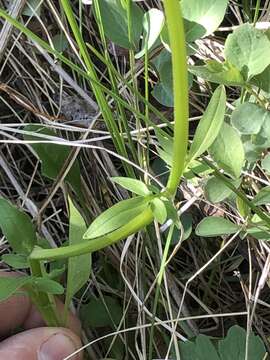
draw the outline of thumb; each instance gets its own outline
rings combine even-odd
[[[57,328],[43,327],[26,331],[13,336],[5,340],[0,343],[0,359],[36,360],[63,360],[68,356],[81,347],[81,342],[77,335],[65,328]],[[72,360],[80,360],[81,356],[79,354],[72,356]]]

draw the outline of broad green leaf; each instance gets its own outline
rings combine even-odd
[[[219,86],[215,91],[206,110],[203,115],[196,130],[195,134],[189,153],[188,158],[188,162],[198,157],[208,149],[212,144],[216,138],[224,121],[224,117],[226,105],[226,95],[225,90],[223,86]]]
[[[56,34],[52,39],[53,44],[55,48],[58,52],[62,52],[66,50],[69,44],[67,39],[63,33],[59,33],[61,34]]]
[[[236,199],[236,201],[237,209],[240,215],[245,219],[250,215],[251,210],[249,206],[241,197],[237,196]]]
[[[141,212],[145,210],[150,200],[142,196],[137,197],[121,201],[105,211],[94,220],[82,238],[87,239],[93,239],[107,234],[117,229],[131,221],[134,217],[138,216]]]
[[[149,51],[155,43],[159,36],[163,27],[164,23],[164,16],[163,12],[157,9],[153,8],[144,14],[143,21],[144,32],[143,36],[143,40],[141,48],[141,51],[134,56],[137,60],[145,54],[145,50]]]
[[[219,341],[219,352],[221,360],[241,360],[245,359],[246,335],[247,337],[246,331],[239,326],[235,325],[229,329],[228,333],[225,339]],[[251,333],[248,340],[248,345],[249,350],[248,355],[248,359],[257,360],[263,360],[266,352],[265,347],[262,340],[257,336]]]
[[[49,178],[54,180],[59,174],[65,161],[67,158],[71,150],[68,146],[55,144],[53,143],[39,143],[31,144],[31,146],[34,150],[38,156],[41,162],[41,170],[43,175]],[[67,175],[65,179],[73,188],[73,189],[81,199],[82,197],[81,187],[80,172],[79,163],[77,159]],[[52,136],[56,136],[55,132],[50,129],[42,127],[39,125],[29,125],[24,128],[25,131]],[[34,141],[45,140],[41,137],[30,134],[24,136],[25,140],[36,140]]]
[[[0,302],[5,300],[12,296],[13,295],[23,287],[23,286],[32,281],[32,278],[28,276],[16,277],[8,277],[0,276]]]
[[[228,0],[182,0],[181,5],[183,16],[187,20],[195,23],[201,25],[205,29],[204,36],[206,36],[214,32],[218,27],[222,21],[225,15],[226,9],[228,4]]]
[[[26,255],[16,254],[4,254],[6,255],[2,255],[2,260],[7,264],[13,268],[16,269],[22,269],[29,268],[29,265],[28,258]]]
[[[108,296],[104,296],[101,300],[101,298],[96,299],[92,298],[88,303],[82,307],[81,314],[81,318],[85,326],[93,328],[100,327],[113,326],[119,324],[122,317],[123,312],[121,307],[116,299],[112,297]]]
[[[253,141],[255,145],[259,148],[264,149],[270,147],[270,123],[268,115],[264,122],[259,133],[254,137],[253,136]]]
[[[214,177],[209,178],[204,188],[205,194],[207,199],[212,203],[218,203],[224,200],[230,196],[233,192],[223,181],[218,178],[213,176]],[[234,181],[228,179],[229,183],[230,181],[237,189],[240,185],[242,179],[238,179]]]
[[[196,338],[196,355],[198,360],[206,360],[206,358],[207,356],[207,360],[220,360],[218,355],[217,351],[211,341],[209,337],[205,335],[198,335]]]
[[[66,292],[65,304],[66,310],[69,305],[71,301],[73,296],[83,287],[88,280],[90,275],[91,267],[91,254],[87,254],[83,255],[69,258],[68,263],[68,270]],[[87,229],[85,222],[81,215],[74,205],[71,199],[69,197],[69,245],[73,245],[78,244],[83,241],[83,236]]]
[[[261,162],[262,168],[268,173],[266,174],[270,174],[270,154],[269,154],[265,156]]]
[[[0,227],[3,233],[7,239],[12,248],[14,252],[25,255],[29,255],[37,241],[35,232],[34,227],[28,215],[25,213],[19,210],[14,206],[10,204],[7,200],[0,198]]]
[[[164,203],[161,199],[157,198],[154,198],[150,203],[151,209],[153,213],[155,219],[161,224],[163,224],[166,220],[167,216],[167,212],[166,207]]]
[[[143,24],[143,11],[134,2],[130,2],[131,26],[131,33],[130,31],[131,39],[131,43],[129,40],[127,4],[125,2],[117,0],[98,0],[102,24],[105,34],[111,41],[120,46],[124,48],[131,49],[135,50],[138,46],[139,40],[142,32]]]
[[[254,205],[258,206],[263,205],[270,205],[270,186],[265,186],[267,187],[262,188],[256,195],[253,199],[252,201]]]
[[[245,155],[243,145],[241,141],[240,137],[235,129],[226,123],[223,123],[220,131],[216,139],[212,145],[209,150],[210,154],[220,167],[224,169],[228,174],[235,178],[239,178],[241,173],[242,168],[244,164],[245,159]]]
[[[196,230],[196,235],[204,237],[212,237],[236,233],[240,229],[239,226],[233,223],[229,220],[221,217],[217,217],[211,216],[210,217],[206,217],[197,225]]]
[[[231,64],[227,62],[223,63],[220,63],[215,60],[207,60],[206,65],[200,66],[189,66],[188,68],[191,73],[210,82],[221,84],[228,86],[242,86],[246,84],[240,72],[236,67]]]
[[[59,295],[64,293],[64,289],[62,285],[57,282],[46,277],[35,277],[37,278],[33,278],[32,281],[33,285],[39,290],[37,291],[45,292],[51,294]]]
[[[231,122],[234,127],[242,134],[250,135],[259,133],[260,130],[265,120],[270,121],[270,113],[266,110],[259,106],[253,103],[246,102],[237,106],[235,110],[232,113],[231,118]]]
[[[246,161],[252,164],[254,163],[262,157],[262,152],[263,148],[261,146],[255,145],[257,144],[253,142],[251,138],[247,140],[245,138],[244,140],[242,135],[243,143],[243,145],[245,153],[245,157]],[[254,141],[256,141],[258,135],[254,135],[253,138]]]
[[[240,70],[247,80],[256,75],[262,73],[270,63],[270,42],[266,35],[261,31],[257,29],[251,24],[245,24],[241,25],[231,34],[227,38],[225,45],[225,55],[226,59]]]
[[[118,184],[124,188],[138,195],[142,195],[143,196],[151,194],[151,193],[146,185],[141,181],[136,179],[124,177],[112,177],[111,180],[117,184]]]
[[[270,92],[270,65],[268,65],[263,72],[255,76],[250,80],[251,84],[255,85],[256,86],[264,91],[269,94]]]
[[[155,59],[153,62],[158,74],[160,82],[153,88],[152,94],[156,100],[165,106],[169,107],[173,107],[173,87],[172,72],[172,68],[171,55],[169,51],[163,50]],[[193,78],[190,72],[188,75],[189,87],[192,85]]]
[[[43,1],[39,0],[28,0],[25,5],[22,12],[22,15],[30,17],[35,15],[40,16],[41,14],[41,10]]]

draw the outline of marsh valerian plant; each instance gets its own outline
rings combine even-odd
[[[31,276],[11,279],[1,279],[1,298],[5,299],[22,287],[27,291],[49,325],[65,324],[68,308],[73,295],[88,281],[91,265],[91,254],[145,229],[153,222],[163,224],[168,219],[172,220],[163,253],[152,313],[155,314],[174,227],[179,227],[179,218],[174,203],[181,176],[195,183],[205,170],[209,175],[204,189],[207,198],[213,203],[222,201],[234,194],[236,207],[243,220],[241,225],[219,217],[206,217],[197,225],[196,234],[203,237],[210,237],[241,232],[242,238],[250,234],[256,238],[269,239],[270,218],[261,206],[269,203],[269,189],[265,186],[251,201],[243,192],[242,168],[249,169],[260,159],[263,168],[270,173],[269,159],[261,154],[269,147],[270,133],[268,103],[269,86],[270,62],[270,47],[269,34],[257,29],[251,24],[240,25],[225,41],[224,61],[206,60],[204,65],[187,65],[187,57],[194,53],[195,41],[216,31],[224,16],[229,1],[206,1],[190,0],[163,0],[164,10],[152,9],[145,13],[132,1],[93,0],[94,15],[103,47],[103,55],[84,40],[70,2],[66,0],[60,0],[62,9],[78,47],[82,66],[77,65],[0,8],[0,15],[22,32],[40,48],[51,54],[87,82],[92,90],[117,153],[121,156],[122,165],[126,176],[112,178],[113,182],[131,192],[133,196],[114,205],[96,218],[87,229],[84,219],[70,198],[68,198],[69,220],[69,245],[56,248],[46,248],[42,240],[37,235],[29,217],[15,208],[4,199],[0,199],[0,226],[15,253],[3,255],[3,260],[14,268],[30,268]],[[152,126],[157,152],[169,168],[169,176],[164,188],[157,187],[147,178],[145,182],[139,180],[129,160],[148,165],[147,154],[137,154],[129,129],[126,110],[132,112],[138,125]],[[53,144],[54,132],[39,125],[31,125],[24,128],[24,136],[42,162],[42,175],[55,180],[71,150],[66,144]],[[195,77],[212,86],[213,94],[196,128],[192,141],[188,149],[188,128],[189,106],[188,91]],[[131,70],[131,79],[124,79],[116,70],[107,50],[107,38],[128,51]],[[54,296],[65,291],[58,281],[59,276],[65,271],[64,267],[47,272],[49,262],[68,259],[65,311],[63,318],[59,317],[56,310]],[[174,107],[174,126],[149,103],[149,64],[154,67],[159,79],[151,94],[162,104]],[[78,161],[74,161],[65,179],[82,206],[84,201],[81,187]],[[134,71],[136,59],[143,59],[145,97],[139,93]],[[241,96],[234,104],[232,112],[226,109],[226,86],[241,88]],[[92,56],[97,58],[107,68],[110,87],[100,83]],[[118,88],[119,80],[135,97],[135,101],[129,103],[123,99]],[[162,119],[170,131],[161,130],[150,118],[151,112]],[[116,116],[106,99],[108,95],[114,100],[120,121],[116,121]],[[150,51],[161,45],[162,50],[151,63]],[[37,142],[45,136],[53,141],[44,145]],[[149,359],[152,353],[153,333],[152,329],[149,346]],[[111,20],[117,18],[117,27]],[[205,169],[199,172],[200,165]],[[209,156],[203,157],[207,151]]]

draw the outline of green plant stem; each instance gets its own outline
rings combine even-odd
[[[172,58],[173,87],[174,95],[174,117],[175,121],[174,130],[174,138],[171,173],[168,180],[167,187],[168,191],[174,196],[180,181],[185,165],[185,160],[187,151],[188,137],[188,117],[189,113],[188,108],[188,82],[185,37],[183,21],[181,13],[180,4],[178,0],[164,0],[164,5],[170,42]]]
[[[30,260],[53,260],[62,259],[94,252],[128,237],[130,235],[135,233],[143,228],[149,224],[153,221],[153,213],[149,207],[127,224],[107,235],[90,240],[86,240],[79,244],[53,249],[42,249],[39,247],[35,247],[33,251],[30,255]]]
[[[35,291],[32,287],[27,288],[32,301],[37,308],[41,314],[47,325],[54,327],[63,326],[63,325],[58,316],[55,302],[53,296],[44,292],[39,291]],[[39,260],[35,260],[30,257],[29,260],[30,265],[31,273],[34,277],[42,277],[44,276],[41,263]]]
[[[174,225],[172,225],[169,230],[169,232],[166,241],[164,251],[162,258],[159,272],[157,278],[157,285],[156,287],[154,300],[152,312],[153,316],[152,317],[152,325],[150,331],[149,347],[148,354],[148,360],[152,360],[153,345],[154,335],[154,326],[155,318],[157,310],[158,303],[160,292],[161,286],[163,279],[164,274],[166,267],[166,263],[168,256],[170,246],[172,238],[174,227]]]

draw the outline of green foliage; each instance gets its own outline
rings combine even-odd
[[[93,239],[107,234],[115,230],[128,223],[133,218],[140,214],[144,210],[148,207],[150,199],[146,198],[142,196],[137,197],[121,201],[105,211],[94,220],[84,235],[84,239]]]
[[[29,264],[28,259],[26,255],[18,254],[3,254],[1,258],[5,263],[14,269],[20,269],[29,268]]]
[[[237,69],[241,71],[246,80],[247,80],[258,74],[262,73],[270,63],[270,42],[267,36],[261,31],[257,29],[250,24],[243,24],[238,27],[234,32],[227,37],[225,44],[225,52],[226,60],[233,64]]]
[[[139,40],[142,32],[143,26],[143,11],[133,2],[130,3],[131,23],[131,29],[130,34],[131,38],[129,40],[128,21],[129,21],[128,17],[127,8],[128,4],[122,1],[114,0],[98,0],[100,16],[104,32],[108,39],[121,47],[134,50],[138,48]],[[95,12],[96,16],[96,20],[98,21],[97,8]]]
[[[212,338],[204,335],[198,335],[194,341],[184,342],[180,343],[181,359],[186,360],[205,360],[206,358],[210,360],[241,360],[245,359],[246,347],[246,331],[239,326],[235,325],[229,329],[227,336],[223,339],[219,340],[216,347],[212,341]],[[263,342],[259,337],[251,333],[248,339],[248,358],[254,360],[263,360],[266,352]]]
[[[238,178],[240,176],[245,160],[245,155],[243,145],[240,137],[235,129],[226,123],[223,123],[222,127],[216,139],[212,145],[209,150],[210,154],[220,167],[222,168],[230,175],[234,178]]]
[[[263,158],[263,159],[261,163],[262,167],[266,172],[266,173],[270,175],[270,154],[269,154],[267,155]]]
[[[226,95],[224,87],[220,85],[215,91],[206,110],[203,115],[196,130],[196,131],[188,156],[188,160],[189,162],[198,157],[202,154],[212,145],[218,134],[222,125],[224,118],[226,103]]]
[[[43,292],[47,292],[45,293],[59,295],[64,293],[64,289],[62,285],[55,281],[45,276],[43,277],[34,277],[32,280],[32,285],[34,285],[36,289],[37,290]]]
[[[1,276],[0,279],[0,302],[6,300],[20,290],[24,286],[32,281],[31,277],[27,276],[15,277],[5,277]]]
[[[214,32],[218,27],[222,21],[224,17],[228,3],[228,0],[199,0],[201,1],[193,0],[181,0],[181,6],[184,18],[189,21],[193,23],[194,31],[192,32],[196,31],[196,27],[200,26],[204,28],[204,33],[202,34],[199,30],[200,37],[208,35]]]
[[[236,233],[240,229],[238,225],[235,224],[229,220],[221,217],[217,217],[211,216],[210,217],[206,217],[197,225],[196,230],[196,235],[203,237],[212,237],[225,235],[232,234]]]
[[[136,54],[135,58],[138,59],[144,55],[147,49],[148,52],[152,47],[153,47],[157,40],[161,32],[164,25],[164,16],[163,12],[157,9],[153,8],[144,14],[143,19],[143,26],[144,30],[143,37],[143,41],[141,46],[141,50]]]
[[[166,221],[167,215],[167,211],[166,206],[162,200],[158,198],[154,198],[150,203],[151,210],[153,211],[153,214],[156,220],[161,224],[162,224]]]
[[[241,134],[250,135],[254,134],[258,134],[261,128],[263,123],[270,120],[270,113],[266,110],[259,106],[253,103],[246,102],[237,106],[235,110],[232,112],[231,119],[232,124]]]
[[[267,187],[262,188],[256,195],[253,199],[253,204],[258,206],[263,205],[269,205],[270,203],[270,186],[265,186]]]
[[[72,300],[72,297],[82,288],[89,279],[91,268],[91,254],[86,254],[80,256],[69,258],[68,263],[68,270],[66,290],[65,307],[67,311],[67,309]],[[69,197],[69,245],[78,244],[83,241],[83,236],[87,229],[85,222],[81,215],[74,205],[71,199]]]
[[[108,296],[104,296],[103,298],[99,298],[95,299],[95,298],[90,299],[89,303],[83,306],[81,312],[81,316],[83,320],[84,325],[89,326],[95,328],[108,326],[113,327],[114,325],[118,325],[121,319],[122,315],[122,309],[118,302],[115,298]]]
[[[0,198],[0,227],[3,233],[6,237],[14,252],[24,255],[29,255],[37,241],[35,232],[34,227],[29,217],[23,212],[19,210],[14,206],[10,204],[7,200]]]
[[[206,198],[212,203],[218,203],[224,200],[230,196],[233,192],[225,183],[218,178],[213,176],[208,179],[204,188]],[[242,179],[238,179],[233,181],[229,179],[228,179],[237,189],[240,185]]]
[[[31,145],[34,150],[39,158],[41,162],[41,170],[43,175],[51,179],[56,179],[60,172],[63,166],[71,151],[69,146],[56,144],[52,142],[47,143],[37,142],[46,139],[43,135],[54,137],[56,136],[55,132],[50,129],[43,127],[39,125],[29,125],[24,128],[24,130],[30,132],[24,136],[25,140],[31,141],[35,141],[38,143],[32,143]],[[80,198],[82,198],[81,186],[80,173],[79,162],[76,160],[70,170],[66,176],[65,180],[69,183]]]
[[[206,65],[200,66],[189,66],[189,71],[193,74],[208,81],[219,84],[223,84],[227,86],[241,86],[245,85],[244,79],[239,70],[233,65],[228,62],[221,63],[215,60],[207,60]]]
[[[26,4],[23,9],[22,14],[25,16],[31,17],[32,16],[36,16],[34,15],[40,16],[41,14],[42,2],[39,0],[28,0],[26,3]]]
[[[138,195],[145,196],[151,194],[151,192],[147,186],[141,181],[136,179],[125,177],[114,177],[113,176],[112,181],[133,193]]]

